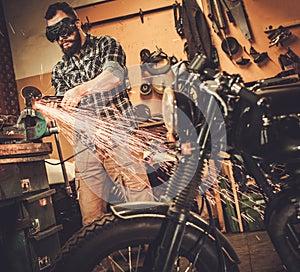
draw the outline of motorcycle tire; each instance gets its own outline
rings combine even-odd
[[[55,261],[51,271],[59,272],[74,271],[86,272],[97,271],[142,271],[144,257],[148,247],[157,237],[164,219],[160,218],[142,217],[126,219],[122,219],[112,214],[109,214],[83,228],[68,241],[63,247],[61,252]],[[199,271],[203,272],[220,271],[220,263],[215,240],[198,228],[188,225],[183,240],[180,250],[180,256],[177,260],[172,271]],[[230,261],[226,254],[227,271],[234,272],[239,272],[238,265]],[[187,270],[195,259],[197,259],[194,270]]]
[[[300,263],[300,251],[299,247],[300,231],[300,221],[298,215],[298,209],[300,202],[299,190],[290,190],[292,191],[285,192],[271,205],[268,208],[266,212],[265,221],[270,238],[279,256],[289,272],[294,272],[299,271]]]

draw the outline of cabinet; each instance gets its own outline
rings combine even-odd
[[[59,232],[62,228],[62,225],[57,225],[52,200],[55,190],[49,187],[45,164],[45,160],[52,151],[52,146],[48,143],[26,143],[22,144],[1,144],[0,147],[0,251],[0,271],[6,272],[27,272],[46,271],[57,254],[60,248]]]

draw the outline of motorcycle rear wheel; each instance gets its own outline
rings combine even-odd
[[[300,234],[300,224],[299,213],[300,199],[299,190],[291,190],[282,193],[274,202],[268,209],[266,212],[265,220],[268,232],[272,242],[280,257],[289,272],[298,272],[300,265],[300,250],[299,246]]]
[[[119,218],[112,214],[109,214],[94,222],[88,226],[83,228],[77,233],[64,245],[51,270],[56,272],[65,271],[95,272],[106,271],[132,271],[130,272],[142,271],[145,254],[149,246],[157,237],[164,219],[162,218],[142,217],[126,219]],[[175,263],[172,271],[195,271],[203,272],[220,271],[220,261],[215,240],[202,230],[198,229],[188,224],[180,250],[180,254]],[[233,272],[239,272],[238,265],[230,261],[229,257],[225,253],[225,258],[228,271]],[[192,269],[192,263],[196,259],[195,267]]]

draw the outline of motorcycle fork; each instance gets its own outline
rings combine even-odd
[[[162,226],[160,234],[156,242],[150,246],[149,256],[147,256],[143,271],[162,272],[167,272],[171,271],[179,252],[190,211],[197,195],[199,186],[201,183],[201,177],[204,170],[205,162],[208,156],[208,148],[209,130],[214,118],[217,107],[213,97],[211,97],[207,107],[206,123],[202,125],[201,129],[194,147],[194,151],[191,156],[186,156],[183,163],[179,163],[178,167],[182,167],[170,178],[166,194],[166,199],[171,199],[175,190],[180,191],[172,201],[168,208],[166,220]],[[196,166],[196,171],[189,172]],[[148,269],[152,266],[151,270]],[[195,265],[196,260],[194,260]]]
[[[203,168],[200,162],[197,168],[196,173],[192,179],[190,184],[177,196],[172,201],[168,210],[167,213],[166,219],[163,224],[161,230],[158,240],[152,251],[153,256],[152,269],[151,271],[156,272],[167,272],[171,271],[179,252],[180,247],[182,242],[187,221],[188,221],[189,213],[194,202],[194,200],[197,194],[197,186],[199,182],[199,173]]]

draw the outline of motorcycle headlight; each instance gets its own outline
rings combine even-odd
[[[177,130],[177,108],[174,90],[170,88],[166,88],[164,91],[162,101],[162,110],[164,122],[167,129],[169,133],[171,133],[174,135]]]
[[[163,95],[162,104],[162,111],[165,125],[169,133],[171,133],[175,136],[178,136],[182,140],[189,139],[192,134],[197,134],[196,130],[201,122],[202,118],[201,112],[192,99],[188,97],[184,94],[180,92],[173,90],[169,88],[166,88]]]

